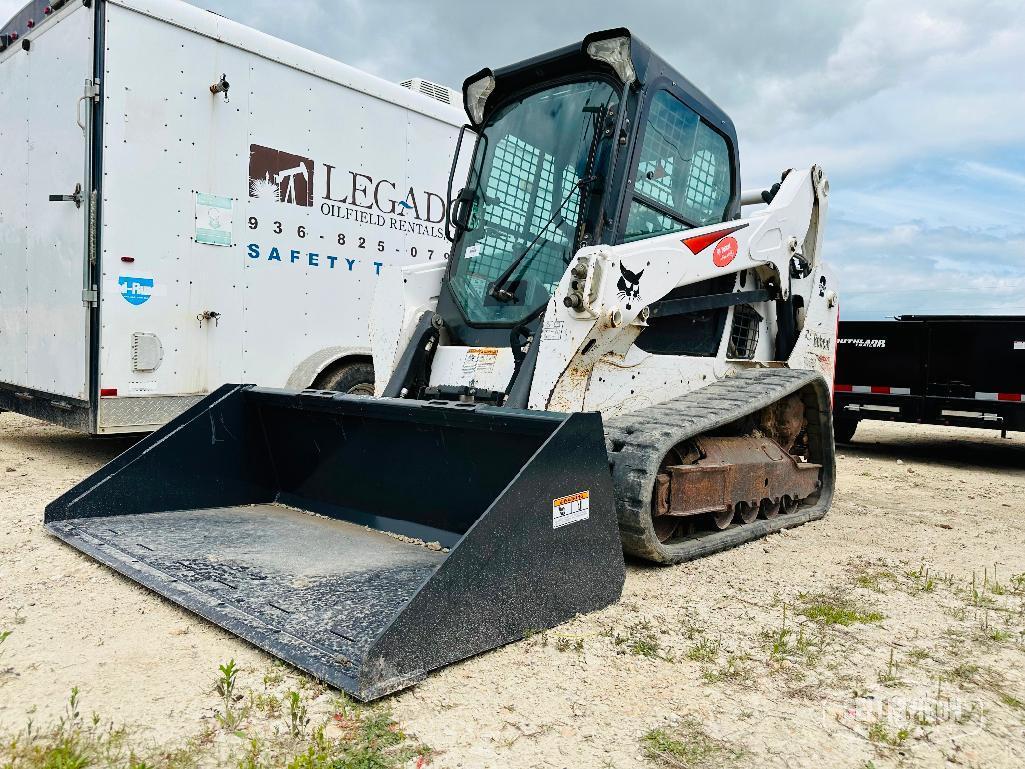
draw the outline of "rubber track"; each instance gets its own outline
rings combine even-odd
[[[835,475],[835,460],[828,386],[819,374],[804,370],[775,368],[746,370],[681,397],[605,421],[605,434],[616,495],[618,520],[624,549],[627,553],[659,563],[678,563],[711,554],[824,516],[831,502]],[[655,535],[650,512],[653,484],[663,459],[672,448],[684,441],[753,413],[799,390],[806,406],[811,460],[822,464],[822,488],[816,498],[788,514],[781,514],[771,520],[759,519],[750,524],[734,524],[725,530],[702,532],[663,545]]]

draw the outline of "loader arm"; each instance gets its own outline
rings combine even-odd
[[[580,250],[547,308],[539,339],[538,363],[531,391],[529,408],[562,411],[582,411],[590,377],[596,363],[606,355],[624,357],[653,310],[673,289],[725,275],[752,270],[773,301],[788,301],[794,288],[790,261],[800,257],[813,270],[819,263],[820,233],[819,222],[827,207],[828,181],[820,168],[814,167],[800,172],[789,172],[770,204],[746,218],[616,246],[601,246]],[[724,304],[754,295],[738,288],[734,296],[719,295],[710,299]],[[626,282],[630,291],[623,291],[624,275],[642,276],[635,284]]]

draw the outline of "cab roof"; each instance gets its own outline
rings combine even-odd
[[[579,73],[598,72],[610,75],[618,81],[622,82],[610,65],[594,58],[587,53],[588,45],[593,41],[624,37],[630,39],[630,56],[637,78],[631,87],[641,90],[659,82],[670,81],[689,106],[728,137],[735,146],[737,142],[736,131],[733,121],[715,102],[626,28],[616,28],[588,34],[579,42],[494,70],[484,69],[466,79],[463,84],[464,102],[465,107],[467,87],[487,75],[495,77],[495,87],[485,105],[484,120],[511,95],[532,90],[541,84]]]

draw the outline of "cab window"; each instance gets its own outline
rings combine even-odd
[[[730,155],[726,139],[705,122],[693,111],[667,91],[660,91],[652,101],[634,174],[635,184],[623,240],[631,241],[723,221],[730,199],[732,187]]]

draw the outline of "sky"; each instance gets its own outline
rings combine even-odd
[[[625,25],[711,97],[732,117],[738,129],[743,187],[769,186],[785,168],[822,165],[831,187],[824,255],[839,276],[842,318],[875,319],[906,313],[1025,314],[1025,4],[1017,0],[847,0],[842,3],[808,0],[771,3],[728,0],[637,0],[627,3],[604,0],[519,0],[515,2],[318,0],[207,0],[195,4],[395,82],[415,75],[458,88],[465,77],[485,66],[502,66],[578,40],[591,31]],[[0,0],[0,18],[8,18],[24,1]]]

